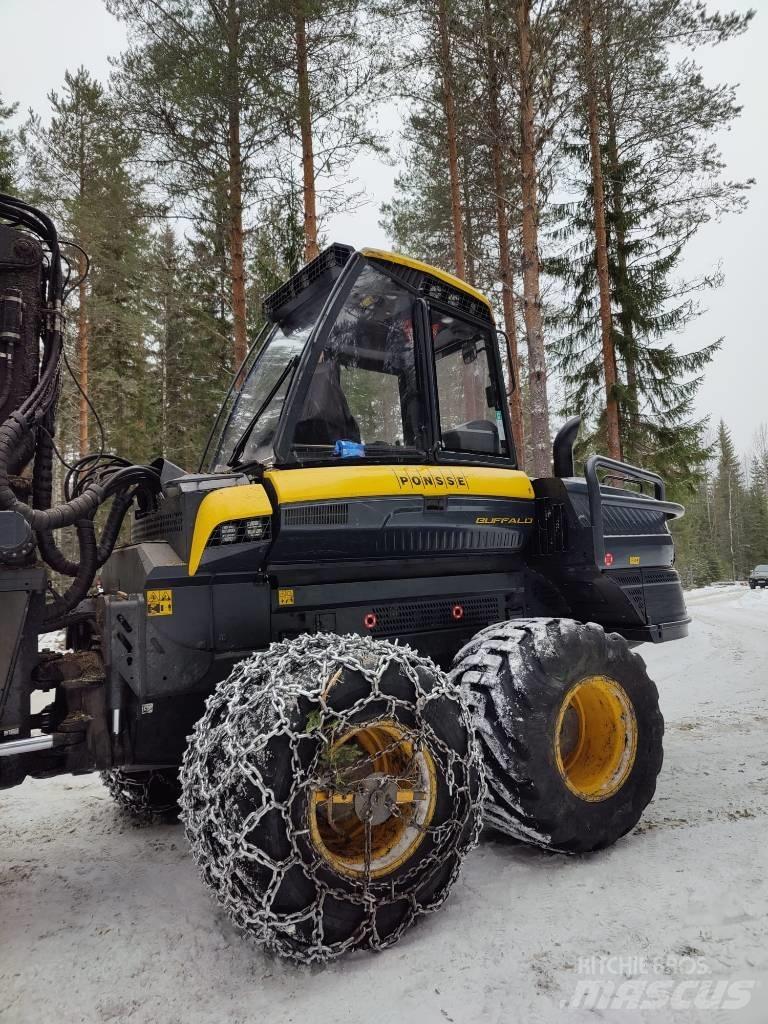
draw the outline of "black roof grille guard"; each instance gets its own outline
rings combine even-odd
[[[303,293],[318,281],[330,284],[340,275],[341,271],[355,251],[351,246],[336,243],[321,252],[318,256],[303,267],[287,281],[263,300],[262,309],[266,318],[274,322],[283,319],[296,309],[303,302]]]
[[[492,323],[492,318],[489,306],[465,292],[456,288],[445,282],[425,274],[422,284],[422,293],[426,296],[467,313],[477,319]]]
[[[464,312],[479,320],[492,323],[492,316],[488,306],[468,293],[421,270],[405,266],[380,257],[368,257],[372,263],[384,268],[391,277],[403,282],[406,286],[419,291],[424,296],[435,300]]]

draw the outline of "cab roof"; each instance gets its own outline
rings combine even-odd
[[[481,320],[492,321],[491,303],[484,294],[454,275],[428,264],[403,255],[373,248],[365,248],[359,251],[365,258],[391,265],[396,276],[403,279],[404,283],[428,297],[459,308]],[[263,302],[263,313],[268,320],[278,322],[287,317],[306,300],[306,294],[309,289],[325,289],[329,291],[355,252],[353,247],[336,243],[322,251],[316,258],[305,265],[287,281],[266,297]]]

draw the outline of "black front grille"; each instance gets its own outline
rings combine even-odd
[[[405,634],[460,626],[476,629],[501,620],[503,613],[500,598],[495,596],[483,596],[467,598],[424,600],[377,606],[371,609],[377,623],[369,632],[374,636],[397,636]]]
[[[440,553],[460,553],[490,551],[515,551],[521,547],[523,538],[521,531],[501,528],[473,529],[424,528],[420,529],[394,528],[382,531],[377,542],[377,554],[389,556]]]
[[[134,519],[131,530],[131,539],[133,543],[139,543],[165,539],[171,535],[179,533],[182,528],[182,516],[180,512],[153,512],[139,518]]]
[[[349,515],[349,506],[345,503],[330,503],[323,504],[288,507],[283,511],[285,527],[313,526],[318,525],[327,526],[348,524]]]

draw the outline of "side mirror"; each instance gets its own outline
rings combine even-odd
[[[577,415],[568,419],[558,432],[553,443],[553,461],[555,477],[561,478],[575,476],[573,450],[581,423],[581,417]]]
[[[510,376],[509,387],[509,392],[510,396],[517,388],[517,383],[512,366],[507,363]],[[498,347],[498,338],[503,338],[508,352],[509,350],[509,340],[505,331],[497,327],[495,329],[497,337],[497,349]],[[499,356],[501,359],[501,354],[499,351]]]

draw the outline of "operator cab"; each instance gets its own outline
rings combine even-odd
[[[465,283],[424,264],[392,254],[333,245],[267,298],[263,306],[269,324],[254,346],[223,405],[203,463],[215,473],[254,466],[281,467],[336,464],[340,461],[475,464],[516,468],[495,331],[488,300]]]

